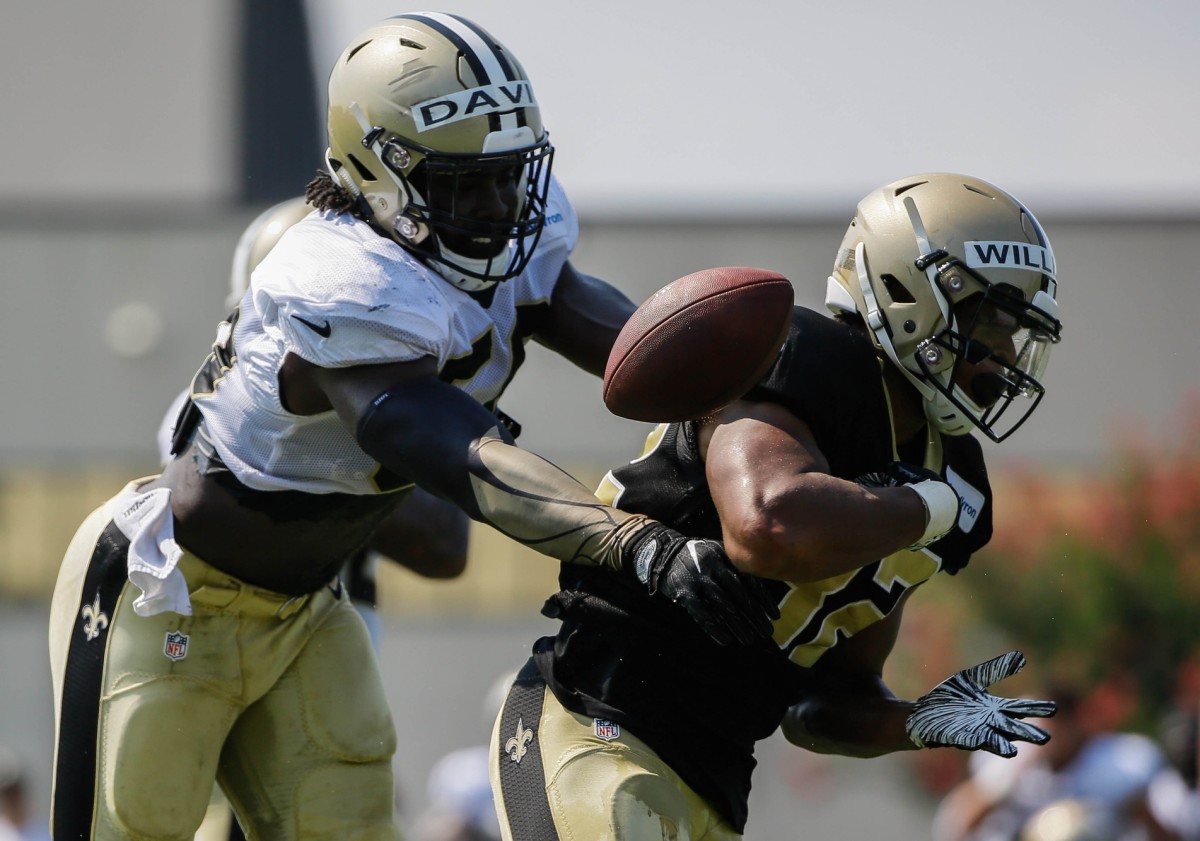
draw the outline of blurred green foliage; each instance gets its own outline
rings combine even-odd
[[[1061,697],[1062,691],[1087,700],[1088,726],[1096,730],[1139,731],[1156,738],[1172,717],[1200,706],[1200,397],[1185,403],[1168,435],[1152,435],[1143,429],[1123,435],[1110,466],[1082,471],[1006,467],[992,472],[996,516],[993,539],[958,576],[939,575],[921,587],[907,607],[900,638],[889,660],[885,678],[900,697],[915,698],[952,673],[1016,647],[1028,656],[1028,668],[993,689],[1005,697]],[[966,755],[955,751],[921,751],[913,754],[914,780],[924,793],[940,797],[966,775]]]
[[[1182,683],[1190,677],[1200,646],[1200,408],[1194,401],[1180,416],[1179,441],[1126,441],[1118,452],[1113,467],[1101,473],[1055,476],[1023,471],[997,480],[997,519],[994,539],[959,577],[981,618],[1024,649],[1044,685],[1070,686],[1085,693],[1101,686],[1120,687],[1129,702],[1121,726],[1152,732],[1181,699]]]

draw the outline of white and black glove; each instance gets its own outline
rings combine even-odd
[[[895,461],[887,465],[884,469],[858,477],[857,483],[866,487],[886,487],[905,486],[914,491],[920,496],[926,510],[926,527],[922,537],[908,548],[914,550],[923,548],[943,537],[955,527],[959,515],[960,502],[957,492],[936,473],[921,466]]]
[[[1043,744],[1051,737],[1046,730],[1021,720],[1027,717],[1050,718],[1056,711],[1056,704],[1052,701],[1001,698],[986,692],[988,687],[1019,672],[1027,662],[1020,651],[1011,652],[964,670],[945,680],[916,702],[906,721],[906,732],[913,743],[920,747],[955,747],[967,750],[984,750],[1006,757],[1013,757],[1017,751],[1012,740]]]
[[[744,645],[772,637],[772,621],[780,616],[778,605],[768,594],[761,579],[737,571],[729,561],[720,543],[713,540],[690,538],[657,522],[652,522],[637,533],[622,549],[622,568],[645,586],[651,595],[659,594],[686,610],[694,621],[718,644],[726,645],[735,641]]]

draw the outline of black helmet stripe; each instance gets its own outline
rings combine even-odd
[[[396,18],[416,20],[437,31],[458,47],[470,67],[482,84],[491,84],[516,80],[513,68],[501,48],[488,33],[473,23],[459,16],[442,13],[414,13],[400,15]]]
[[[440,33],[458,48],[481,85],[494,84],[518,80],[518,74],[502,48],[487,32],[472,22],[458,15],[434,12],[397,15],[396,19],[408,19],[420,22]],[[517,108],[514,113],[489,115],[489,124],[493,131],[527,124],[525,108]]]
[[[1038,241],[1038,244],[1044,247],[1049,247],[1048,239],[1036,217],[1022,205],[1021,208],[1022,213],[1027,217]]]

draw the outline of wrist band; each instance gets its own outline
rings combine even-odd
[[[940,538],[954,526],[957,519],[960,503],[957,493],[946,483],[932,479],[905,486],[916,492],[921,499],[926,511],[926,526],[921,538],[908,548],[919,549]]]

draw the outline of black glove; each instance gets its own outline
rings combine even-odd
[[[622,549],[622,568],[646,587],[651,595],[660,594],[688,612],[692,619],[718,644],[725,645],[735,642],[749,644],[772,636],[772,621],[780,616],[778,605],[768,594],[761,579],[737,571],[729,561],[720,543],[712,540],[690,538],[656,522],[652,522],[635,534]]]
[[[987,687],[1019,672],[1026,665],[1024,655],[1018,651],[1011,652],[964,670],[945,680],[916,702],[906,721],[906,733],[917,747],[947,746],[968,750],[984,750],[1006,757],[1013,757],[1017,751],[1011,740],[1043,744],[1051,737],[1046,730],[1020,720],[1027,717],[1051,717],[1056,711],[1056,704],[1050,701],[1000,698],[987,693]]]
[[[991,536],[991,523],[989,518],[985,524],[978,523],[970,533],[964,533],[956,524],[949,532],[921,549],[927,553],[939,559],[941,563],[941,569],[953,575],[966,566],[972,555],[988,542]]]
[[[866,474],[857,478],[857,483],[867,487],[892,487],[902,485],[909,485],[928,480],[944,482],[941,476],[933,471],[921,466],[898,461],[893,461],[880,470]]]

